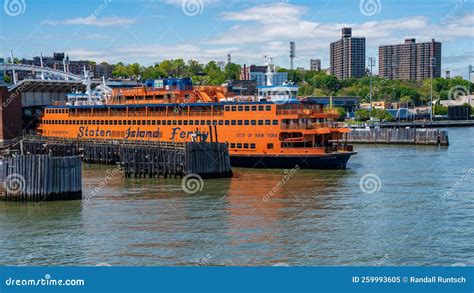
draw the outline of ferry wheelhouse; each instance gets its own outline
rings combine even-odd
[[[257,96],[234,96],[227,92],[225,87],[195,87],[189,84],[164,85],[159,82],[159,86],[124,89],[116,89],[106,95],[83,94],[79,93],[69,95],[67,104],[50,106],[44,109],[37,132],[42,136],[75,139],[126,140],[183,142],[192,141],[215,141],[228,143],[232,167],[278,168],[291,168],[297,165],[301,168],[325,169],[345,168],[350,156],[356,153],[343,137],[351,130],[334,121],[339,116],[336,110],[326,108],[322,105],[298,100],[296,95],[298,88],[293,85],[271,86],[259,87]]]

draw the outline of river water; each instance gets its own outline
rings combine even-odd
[[[266,170],[234,169],[234,178],[205,180],[201,191],[191,194],[184,192],[179,179],[124,179],[117,175],[113,166],[84,166],[84,200],[20,204],[0,202],[0,265],[159,265],[231,265],[242,266],[273,265],[364,265],[372,266],[427,265],[474,265],[474,128],[451,128],[449,132],[451,145],[447,147],[421,146],[356,146],[358,154],[349,161],[348,170],[326,171],[300,170]]]

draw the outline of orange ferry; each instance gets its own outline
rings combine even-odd
[[[106,95],[72,94],[68,96],[68,103],[46,107],[40,121],[38,133],[44,136],[76,139],[149,140],[177,142],[196,141],[215,141],[228,143],[232,167],[281,168],[293,168],[297,164],[300,168],[323,169],[345,168],[350,156],[356,153],[343,137],[350,130],[333,121],[338,117],[337,111],[325,108],[321,105],[298,100],[296,96],[298,87],[292,85],[259,87],[259,93],[257,97],[234,96],[226,91],[226,87],[195,87],[191,85],[159,85],[163,87],[145,87],[129,89],[115,89]]]

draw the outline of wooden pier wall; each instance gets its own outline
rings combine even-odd
[[[408,144],[431,145],[440,145],[449,146],[449,139],[447,130],[432,129],[426,128],[422,129],[408,128],[382,128],[358,129],[356,128],[347,134],[347,141],[351,143],[383,144]]]
[[[112,141],[51,139],[35,136],[28,136],[20,143],[24,153],[37,154],[48,154],[52,156],[82,156],[84,163],[111,164],[121,164],[125,177],[182,177],[188,174],[197,174],[204,178],[232,177],[232,173],[229,154],[227,145],[223,143],[209,142],[204,143],[200,142],[177,143],[167,142],[129,141]]]
[[[9,201],[38,201],[59,200],[82,199],[82,165],[80,157],[53,157],[45,155],[20,155],[0,161],[0,176],[3,182],[2,186],[2,199]]]

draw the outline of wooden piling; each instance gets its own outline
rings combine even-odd
[[[10,201],[37,201],[82,199],[82,185],[81,162],[80,157],[75,156],[61,157],[53,157],[45,155],[19,155],[21,156],[12,157],[2,161],[0,169],[0,176],[3,176],[3,190],[2,194],[3,199]]]

